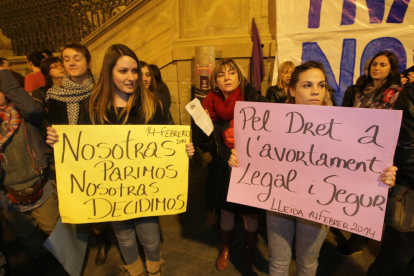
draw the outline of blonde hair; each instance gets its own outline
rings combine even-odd
[[[99,80],[97,85],[93,90],[88,104],[89,114],[92,124],[102,124],[106,122],[110,122],[106,115],[106,111],[111,107],[115,107],[115,112],[118,118],[124,117],[122,124],[126,124],[130,115],[131,109],[141,102],[141,107],[139,110],[144,119],[145,124],[149,122],[153,117],[156,111],[157,104],[161,105],[155,96],[145,88],[142,79],[142,73],[139,66],[139,62],[138,58],[132,50],[126,46],[121,44],[116,44],[109,47],[105,54]],[[134,59],[137,63],[138,69],[137,67],[138,78],[133,92],[129,97],[125,108],[119,113],[114,103],[115,101],[115,86],[112,75],[113,68],[115,67],[116,63],[121,56],[128,56]]]
[[[241,70],[234,60],[229,58],[224,58],[222,59],[221,59],[215,64],[210,81],[211,87],[216,90],[218,90],[218,87],[216,82],[218,74],[222,72],[223,67],[228,67],[228,68],[237,72],[239,80],[239,85],[241,89],[242,100],[244,100],[244,88],[248,83],[247,79],[242,74]]]
[[[279,67],[278,72],[277,84],[278,88],[282,89],[284,88],[282,82],[282,74],[285,70],[286,69],[295,69],[295,66],[292,61],[284,61],[286,62],[281,63]]]

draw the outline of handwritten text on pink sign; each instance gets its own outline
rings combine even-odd
[[[233,202],[291,215],[314,221],[379,240],[381,238],[388,187],[378,180],[383,169],[391,166],[398,136],[402,113],[397,111],[286,104],[237,102],[235,110],[235,132],[236,150],[241,166],[232,170],[230,186],[227,200]]]

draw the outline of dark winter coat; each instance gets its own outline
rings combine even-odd
[[[157,82],[157,90],[155,94],[162,102],[164,107],[167,109],[169,109],[171,105],[171,97],[170,92],[167,85],[165,83],[161,82]]]
[[[396,179],[396,184],[408,186],[414,189],[414,85],[412,84],[405,87],[400,93],[394,105],[394,110],[402,110],[403,114],[400,132],[394,159],[394,165],[398,167]]]
[[[0,90],[5,96],[7,100],[13,103],[16,109],[20,114],[22,119],[19,127],[23,127],[27,136],[27,140],[29,151],[32,157],[33,165],[33,169],[38,175],[45,173],[49,165],[52,161],[52,156],[45,141],[45,138],[42,133],[42,123],[47,113],[41,102],[32,98],[28,92],[23,89],[10,72],[9,70],[0,70]]]
[[[67,103],[65,102],[60,101],[52,99],[48,99],[48,105],[49,121],[51,125],[69,125],[69,121],[67,109]]]
[[[140,125],[145,124],[145,120],[140,111],[141,106],[141,102],[139,100],[136,105],[131,109],[130,114],[128,120],[126,124]],[[167,115],[169,114],[169,111],[163,111],[161,107],[161,103],[158,103],[154,117],[146,124],[161,125],[168,125]],[[90,96],[81,102],[81,106],[78,124],[81,125],[88,125],[92,124],[89,116],[88,105]],[[110,122],[106,122],[105,124],[112,124],[119,125],[123,123],[123,118],[117,118],[115,111],[116,110],[112,107],[107,110],[106,116]]]
[[[341,106],[344,107],[354,107],[355,97],[356,95],[360,90],[366,77],[365,75],[361,75],[357,80],[355,85],[352,85],[346,89],[343,100]]]
[[[269,102],[278,103],[286,103],[287,97],[288,97],[283,88],[279,88],[276,84],[275,86],[270,86],[267,91],[266,94],[266,98],[267,98]]]
[[[228,164],[228,161],[231,154],[231,149],[224,144],[223,134],[226,129],[230,127],[230,121],[214,121],[214,131],[208,136],[197,127],[197,143],[201,150],[208,152],[212,155],[212,161],[209,166],[206,184],[206,197],[207,205],[213,213],[219,209],[223,209],[227,211],[243,214],[253,214],[258,213],[261,211],[255,208],[243,205],[232,203],[226,201],[230,179],[231,169]],[[268,102],[264,96],[260,95],[258,91],[249,84],[245,87],[244,95],[245,101],[258,102]]]

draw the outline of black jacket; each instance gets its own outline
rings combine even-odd
[[[53,126],[54,124],[61,125],[69,125],[69,119],[67,109],[67,103],[65,102],[60,101],[52,99],[49,99],[48,102],[49,121]]]
[[[361,75],[357,80],[355,85],[352,85],[346,89],[343,100],[341,106],[344,107],[354,107],[355,97],[356,95],[360,90],[366,77],[365,75]]]
[[[286,103],[287,97],[288,97],[283,88],[279,88],[276,84],[276,86],[270,86],[267,91],[266,94],[266,98],[267,98],[269,102],[278,103]]]
[[[170,92],[167,85],[166,84],[162,82],[158,82],[157,85],[157,90],[155,94],[162,102],[164,107],[167,109],[169,109],[171,105],[171,97]]]
[[[141,103],[139,100],[136,105],[131,109],[130,114],[128,120],[126,124],[140,125],[145,124],[144,118],[141,113]],[[162,108],[160,103],[158,103],[154,117],[146,124],[161,125],[166,125],[170,124],[168,121],[168,117],[169,111],[163,112]],[[90,97],[88,97],[82,101],[81,104],[79,119],[78,124],[81,125],[88,125],[92,124],[90,118],[88,109],[88,105]],[[123,118],[118,118],[113,107],[109,108],[105,114],[110,122],[105,122],[105,124],[112,124],[119,125],[123,123]]]
[[[50,88],[46,86],[42,86],[42,87],[37,88],[32,92],[32,96],[36,98],[37,99],[41,100],[44,106],[46,107],[46,99],[45,101],[47,90]]]
[[[410,85],[405,87],[400,93],[394,105],[394,110],[403,110],[403,114],[400,132],[394,159],[394,165],[398,167],[396,183],[401,185],[408,186],[414,190],[414,84]]]

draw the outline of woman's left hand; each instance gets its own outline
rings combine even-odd
[[[384,184],[389,185],[389,188],[391,188],[395,185],[396,175],[396,171],[399,169],[395,166],[393,166],[385,169],[383,173],[380,175],[380,179]]]
[[[186,143],[186,148],[187,154],[189,157],[193,156],[195,151],[193,143],[188,143],[187,145]]]
[[[228,165],[231,167],[239,167],[239,161],[237,157],[237,154],[235,150],[236,149],[232,149],[231,152],[232,153],[228,161]]]

